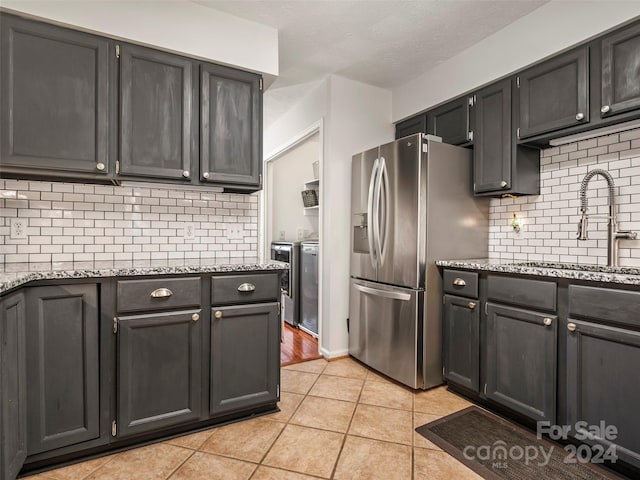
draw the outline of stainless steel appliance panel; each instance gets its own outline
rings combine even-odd
[[[378,166],[378,157],[379,149],[375,148],[353,156],[352,161],[351,223],[351,275],[360,278],[376,280],[376,255],[371,226],[371,220],[373,205],[373,194]]]
[[[301,247],[301,258],[300,263],[301,267],[300,282],[300,292],[301,296],[300,303],[300,328],[317,337],[318,335],[318,246],[318,242],[302,242]]]
[[[284,271],[281,277],[281,287],[283,310],[283,319],[292,326],[298,326],[300,319],[299,269],[300,242],[274,241],[271,245],[271,259],[284,262],[289,264],[288,270]]]
[[[421,310],[423,291],[389,286],[374,282],[352,279],[350,293],[349,353],[364,363],[384,374],[414,388],[422,388],[422,369],[419,363],[422,359],[419,342],[421,336],[420,327],[422,320]]]

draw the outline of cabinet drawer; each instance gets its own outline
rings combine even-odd
[[[177,308],[198,307],[201,303],[201,277],[189,278],[174,278],[147,279],[141,280],[126,280],[117,282],[117,309],[119,313],[128,312],[161,310]]]
[[[444,270],[443,277],[443,288],[444,292],[468,297],[477,298],[478,296],[478,273],[465,271],[451,270]]]
[[[238,303],[253,302],[269,300],[278,300],[279,296],[279,282],[277,273],[268,273],[270,274],[239,275],[229,275],[216,277],[212,277],[211,282],[211,297],[212,305],[234,304]]]
[[[488,275],[487,292],[488,299],[504,303],[533,308],[537,310],[556,311],[556,297],[557,287],[555,282],[537,280],[522,278],[492,275]]]
[[[640,326],[640,292],[572,285],[569,288],[569,311],[571,316],[577,316],[602,321],[607,321],[636,327]]]

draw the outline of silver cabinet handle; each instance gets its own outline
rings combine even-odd
[[[222,318],[222,311],[216,311],[214,315],[216,319],[218,319]]]
[[[543,322],[545,326],[549,326],[551,325],[553,320],[551,318],[545,317],[547,318],[544,318]]]
[[[611,109],[609,105],[605,105],[601,107],[601,113],[608,113]]]
[[[585,116],[584,115],[583,113],[577,113],[575,117],[577,121],[579,121],[583,120]]]
[[[151,292],[150,296],[153,298],[162,298],[169,297],[173,295],[173,292],[167,288],[160,288]]]
[[[476,304],[475,302],[474,302],[469,302],[468,305],[469,309],[473,310],[474,308],[475,310]]]
[[[466,284],[465,280],[464,280],[461,278],[458,277],[454,279],[452,283],[456,286],[465,286]]]
[[[197,313],[195,313],[192,315],[192,319],[194,322],[199,320],[200,318],[199,314]]]
[[[574,332],[575,331],[577,327],[576,324],[572,323],[568,323],[567,325],[567,329],[572,332]]]
[[[96,169],[100,171],[104,171],[105,167],[105,164],[101,162],[96,164]]]
[[[189,178],[190,174],[191,173],[187,170],[185,170],[185,172],[184,170],[182,174],[184,176],[182,177]]]
[[[203,178],[208,179],[210,175],[209,172],[204,172],[203,174]]]
[[[500,183],[500,187],[503,188],[507,187],[507,182],[503,180]]]
[[[386,298],[407,301],[411,299],[411,295],[406,293],[393,292],[384,290],[380,290],[373,288],[356,284],[353,286],[358,290],[364,293]]]
[[[237,290],[240,292],[250,292],[255,291],[256,288],[254,284],[250,283],[242,283],[242,284],[238,286]]]

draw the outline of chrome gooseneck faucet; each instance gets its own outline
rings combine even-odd
[[[588,172],[583,179],[581,185],[580,190],[581,212],[582,216],[578,224],[578,229],[577,236],[578,240],[588,240],[588,235],[587,230],[589,217],[609,219],[607,231],[608,235],[607,250],[607,266],[618,266],[618,240],[623,239],[637,239],[637,233],[629,231],[618,231],[617,228],[615,194],[614,189],[615,188],[614,181],[610,174],[605,170],[601,169],[595,169]],[[587,215],[588,203],[586,194],[589,182],[596,175],[602,176],[607,182],[609,193],[608,197],[609,211],[609,216]]]

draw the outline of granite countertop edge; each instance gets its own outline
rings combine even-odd
[[[439,260],[435,262],[437,266],[462,269],[494,272],[501,273],[508,273],[557,278],[561,278],[608,283],[614,283],[630,285],[640,285],[640,274],[626,273],[615,273],[598,271],[563,268],[553,268],[537,266],[522,265],[512,261],[506,263],[504,260],[478,259],[471,259],[467,260]]]
[[[107,278],[112,277],[127,277],[157,275],[242,272],[263,271],[278,271],[287,269],[287,264],[277,262],[263,263],[191,265],[159,266],[134,266],[103,268],[91,268],[55,269],[36,271],[8,272],[0,272],[0,295],[7,293],[30,282],[44,280]]]

